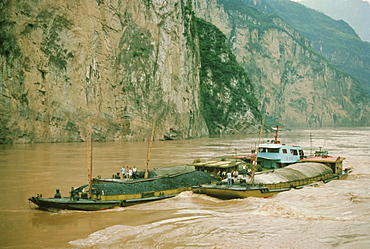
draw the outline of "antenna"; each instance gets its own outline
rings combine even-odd
[[[310,132],[310,155],[312,156],[313,155],[312,148],[312,132]]]
[[[255,156],[253,163],[253,169],[251,177],[251,184],[254,184],[254,176],[256,171],[257,165],[258,153],[259,147],[257,146],[259,146],[263,131],[264,127],[265,114],[264,116],[263,114],[262,121],[259,137],[258,142],[256,149]]]
[[[154,135],[156,123],[156,115],[153,119],[153,121],[151,135],[148,136],[148,141],[147,154],[146,165],[146,169],[144,174],[144,178],[148,178],[149,176],[149,169],[150,153],[152,145],[152,140],[154,139]]]
[[[91,198],[92,194],[92,174],[93,154],[93,150],[92,139],[91,130],[89,135],[88,142],[88,165],[88,174],[89,194],[89,198]]]
[[[274,144],[277,144],[278,142],[278,135],[279,125],[277,125],[276,128],[275,137]]]

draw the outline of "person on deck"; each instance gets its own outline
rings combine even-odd
[[[136,179],[137,177],[137,170],[136,166],[133,166],[132,172],[133,174],[133,179]]]
[[[132,179],[133,173],[132,169],[130,167],[128,173],[129,177],[127,178]]]
[[[252,175],[252,171],[249,167],[247,173],[248,176]]]
[[[244,164],[243,163],[242,169],[242,173],[244,177],[247,175],[246,165]]]
[[[229,186],[232,185],[233,181],[232,177],[232,173],[230,172],[228,172],[227,175],[227,182]]]
[[[123,181],[125,179],[126,169],[125,167],[122,167],[121,171],[122,179]]]
[[[125,178],[128,179],[129,179],[129,168],[130,167],[126,166],[126,173]]]
[[[226,171],[223,171],[221,174],[221,178],[224,179],[226,178]]]

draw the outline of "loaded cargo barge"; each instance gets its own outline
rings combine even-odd
[[[185,172],[158,176],[150,178],[124,181],[106,182],[96,183],[92,184],[92,193],[90,197],[88,194],[89,185],[84,185],[70,191],[70,197],[61,197],[58,189],[54,198],[44,198],[39,194],[28,199],[35,204],[41,209],[47,210],[62,209],[82,210],[89,211],[105,209],[123,206],[131,205],[173,197],[184,191],[192,190],[191,186],[217,182],[217,179],[204,172],[198,171],[187,171]]]

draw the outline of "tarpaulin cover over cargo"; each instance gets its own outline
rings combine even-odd
[[[284,182],[288,182],[295,181],[312,178],[322,176],[322,175],[333,174],[333,171],[328,167],[323,164],[319,163],[296,163],[283,168],[276,169],[276,170],[257,173],[254,177],[254,184],[275,184]]]

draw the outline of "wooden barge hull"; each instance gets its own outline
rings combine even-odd
[[[40,209],[45,210],[63,210],[61,209],[69,210],[94,211],[114,208],[117,207],[122,207],[148,202],[160,200],[173,197],[176,195],[164,195],[162,196],[158,196],[142,198],[131,199],[113,200],[106,200],[86,199],[72,200],[68,197],[58,198],[51,198],[33,197],[29,198],[29,202],[30,201],[37,205]]]
[[[105,201],[90,199],[70,200],[72,199],[68,197],[58,198],[50,198],[34,197],[30,197],[29,200],[30,201],[37,205],[40,209],[47,210],[58,209],[56,210],[64,209],[71,210],[75,210],[92,211],[108,209],[116,207],[121,206],[122,201]]]
[[[145,179],[139,179],[127,181],[118,181],[103,183],[98,183],[92,184],[92,192],[87,200],[87,194],[89,191],[89,185],[84,185],[70,191],[72,197],[56,198],[43,198],[39,195],[28,199],[37,205],[42,209],[58,209],[89,210],[98,210],[111,208],[119,206],[127,206],[146,202],[159,200],[176,196],[182,192],[191,190],[192,185],[209,184],[215,181],[215,178],[203,172],[193,171],[191,172],[183,172],[170,175],[156,177]]]
[[[155,191],[145,192],[133,194],[111,195],[104,195],[104,194],[96,196],[97,195],[92,195],[92,198],[98,198],[104,201],[112,201],[117,200],[121,201],[125,200],[127,204],[128,203],[135,203],[140,202],[141,199],[145,200],[146,199],[151,200],[167,198],[175,196],[185,191],[189,191],[193,188],[191,187],[182,187],[184,188],[170,189],[171,190]]]
[[[197,186],[194,186],[192,190],[195,193],[208,195],[214,197],[221,199],[233,199],[253,197],[260,198],[266,198],[271,197],[276,194],[282,192],[288,191],[292,189],[298,189],[302,188],[306,186],[311,186],[321,181],[325,183],[329,182],[333,180],[345,179],[351,171],[347,169],[339,174],[323,176],[319,178],[303,179],[298,181],[282,183],[274,184],[265,184],[256,186],[252,185],[221,185],[213,184]]]
[[[265,198],[271,197],[275,194],[280,192],[290,190],[288,189],[283,189],[280,191],[271,191],[267,188],[259,188],[257,187],[248,189],[244,186],[236,185],[232,186],[216,185],[201,185],[203,186],[193,188],[193,192],[196,193],[203,194],[225,200],[230,199],[246,198],[250,197]]]

